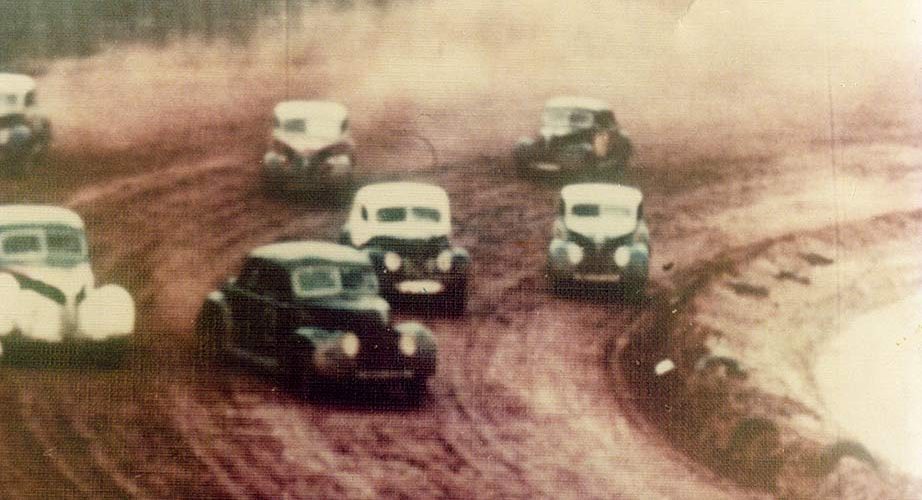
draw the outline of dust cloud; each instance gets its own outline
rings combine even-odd
[[[260,147],[272,103],[285,97],[326,98],[342,101],[351,109],[358,141],[399,163],[414,150],[419,133],[435,143],[442,161],[459,161],[480,155],[504,155],[518,137],[535,129],[542,100],[555,95],[573,93],[601,97],[612,104],[621,122],[639,145],[665,148],[675,153],[771,146],[785,140],[826,140],[830,131],[830,95],[840,134],[848,138],[860,126],[914,133],[921,116],[920,64],[922,45],[918,2],[737,2],[728,0],[687,2],[593,1],[466,1],[433,0],[341,9],[306,7],[295,17],[254,20],[254,34],[246,44],[178,38],[159,48],[138,44],[111,46],[95,56],[54,61],[41,79],[43,96],[58,130],[57,140],[62,148],[137,149],[177,141],[197,147]]]

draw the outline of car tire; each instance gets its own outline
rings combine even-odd
[[[467,289],[466,284],[460,284],[453,290],[449,290],[445,295],[443,305],[447,314],[452,317],[459,317],[464,315],[466,311],[467,293]]]
[[[212,305],[205,305],[196,320],[195,326],[196,344],[196,348],[199,358],[204,362],[222,364],[225,360],[225,356],[223,343],[224,337],[227,333],[225,323],[219,311]]]

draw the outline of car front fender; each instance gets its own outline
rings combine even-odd
[[[135,303],[128,291],[118,285],[107,285],[88,292],[84,300],[77,306],[78,330],[84,335],[94,340],[103,340],[113,337],[125,336],[134,333],[135,321]]]

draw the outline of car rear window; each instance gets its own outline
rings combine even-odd
[[[303,133],[306,131],[307,127],[306,121],[302,119],[291,119],[283,121],[283,129],[287,132]]]

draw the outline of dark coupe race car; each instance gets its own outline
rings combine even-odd
[[[604,181],[621,181],[633,151],[631,141],[619,128],[613,112],[604,102],[594,99],[574,97],[558,97],[547,101],[543,112],[541,129],[537,137],[520,139],[513,152],[513,158],[520,175],[527,177],[541,176]]]
[[[425,395],[428,380],[436,371],[436,344],[432,333],[420,323],[410,322],[393,325],[389,323],[389,305],[378,293],[378,284],[375,272],[366,254],[351,248],[330,243],[305,241],[274,244],[258,248],[248,255],[238,278],[229,280],[222,288],[209,294],[198,317],[196,327],[200,348],[208,355],[218,359],[229,356],[254,364],[282,376],[298,388],[306,390],[335,381],[394,381],[404,385],[410,398],[419,399]]]

